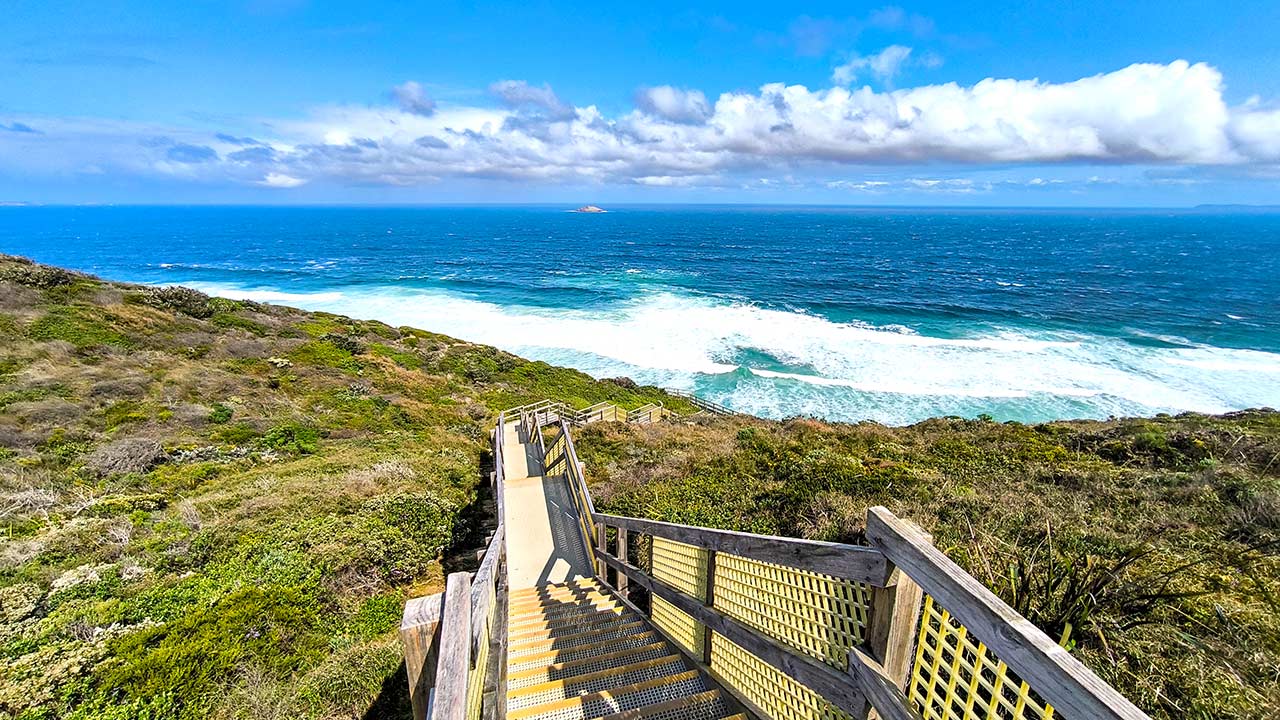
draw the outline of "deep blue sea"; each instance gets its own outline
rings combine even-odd
[[[1280,215],[1164,211],[930,210],[686,206],[617,208],[607,214],[575,214],[556,207],[371,208],[139,207],[0,207],[0,251],[131,282],[190,285],[220,295],[281,303],[430,329],[604,377],[629,376],[637,381],[690,391],[740,410],[770,417],[801,415],[902,424],[937,415],[991,416],[1025,421],[1280,406]]]

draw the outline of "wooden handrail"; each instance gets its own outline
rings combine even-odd
[[[874,548],[835,543],[690,526],[629,517],[595,513],[593,521],[633,532],[664,538],[706,549],[866,583],[876,587],[885,587],[893,570],[882,552]]]
[[[438,664],[434,687],[435,691],[430,716],[431,720],[464,720],[466,716],[466,706],[470,660],[470,647],[472,615],[470,597],[471,586],[470,575],[464,572],[449,574],[445,591]]]
[[[867,535],[869,540],[990,648],[1041,696],[1067,717],[1121,720],[1149,720],[1145,714],[1024,617],[1019,614],[930,543],[919,530],[899,519],[884,507],[873,507],[868,512]]]

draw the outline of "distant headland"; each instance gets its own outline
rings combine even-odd
[[[606,213],[607,211],[599,206],[591,205],[586,205],[576,209],[572,212],[583,213]]]

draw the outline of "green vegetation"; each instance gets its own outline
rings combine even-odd
[[[936,545],[1057,639],[1070,624],[1073,653],[1154,716],[1166,718],[1274,718],[1280,710],[1280,412],[1251,411],[1216,417],[1194,415],[1100,422],[1060,422],[1037,425],[945,418],[897,429],[870,423],[844,425],[797,419],[781,423],[730,417],[679,424],[587,426],[574,435],[579,455],[586,464],[596,506],[603,511],[699,525],[855,543],[861,541],[867,507],[881,504],[932,532]]]
[[[420,330],[207,296],[188,289],[128,286],[0,255],[0,551],[0,718],[261,718],[404,717],[408,711],[396,629],[405,597],[439,590],[443,558],[474,557],[468,512],[480,494],[488,428],[501,408],[551,396],[584,405],[607,399],[632,408],[654,400],[690,410],[654,388],[630,388]]]

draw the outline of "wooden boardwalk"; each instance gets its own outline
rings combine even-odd
[[[572,505],[566,481],[560,473],[544,478],[540,453],[536,445],[522,438],[518,423],[512,421],[503,428],[503,454],[505,478],[504,499],[510,522],[507,529],[508,585],[512,591],[549,585],[592,576],[591,564],[579,536],[576,511]]]

